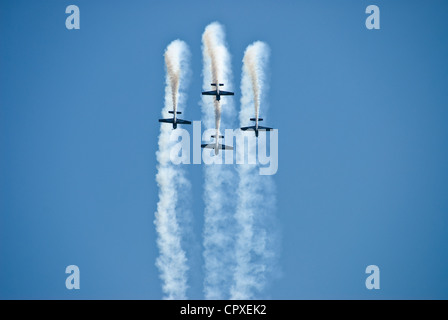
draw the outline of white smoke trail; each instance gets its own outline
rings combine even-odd
[[[237,166],[240,179],[238,189],[238,204],[236,209],[235,218],[239,229],[237,235],[235,247],[236,257],[236,266],[234,276],[234,283],[231,288],[231,299],[253,299],[257,293],[261,293],[266,284],[268,273],[272,271],[275,254],[276,238],[273,215],[275,207],[275,185],[271,176],[260,176],[258,164],[245,164]],[[264,43],[258,41],[247,47],[244,55],[241,88],[242,95],[241,99],[240,126],[254,125],[248,120],[254,116],[258,118],[263,91],[266,87],[265,75],[269,53],[269,47]],[[248,154],[256,153],[256,144],[248,143]],[[260,131],[260,135],[258,139],[259,144],[266,142],[266,135],[264,131]],[[254,131],[248,131],[243,134],[254,140]],[[245,150],[238,147],[237,152],[243,154]],[[266,106],[262,111],[266,114]]]
[[[162,288],[165,294],[165,299],[186,299],[187,281],[187,274],[188,268],[186,255],[181,245],[182,234],[176,211],[179,211],[179,198],[189,187],[189,183],[181,166],[172,164],[170,160],[170,151],[173,144],[170,140],[172,128],[171,124],[161,124],[158,145],[159,149],[156,154],[158,163],[156,179],[159,189],[159,199],[154,221],[158,235],[157,243],[159,248],[160,254],[156,262],[163,283]],[[177,110],[177,103],[184,100],[184,96],[179,90],[181,85],[185,85],[185,78],[188,67],[189,49],[183,41],[175,40],[169,44],[164,54],[166,67],[166,82],[164,107],[162,111],[162,117],[167,117],[169,110]]]
[[[233,263],[233,233],[234,221],[232,216],[233,208],[235,174],[232,166],[226,165],[213,164],[205,166],[204,197],[205,206],[204,219],[204,260],[205,266],[204,293],[206,299],[225,299],[230,289],[230,283],[232,278],[231,269],[229,265]],[[215,22],[207,26],[202,37],[203,63],[203,90],[210,90],[210,83],[224,83],[224,90],[232,90],[230,56],[225,44],[225,34],[222,26]],[[206,129],[217,128],[230,126],[235,113],[231,97],[223,97],[218,103],[213,96],[203,96],[202,101],[203,123]],[[222,149],[217,157],[222,157],[224,153]]]

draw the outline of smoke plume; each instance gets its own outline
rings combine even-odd
[[[183,214],[185,210],[179,200],[191,186],[181,166],[172,164],[170,160],[170,151],[173,144],[169,139],[173,127],[169,124],[161,124],[158,142],[158,150],[156,154],[158,163],[156,178],[159,189],[159,199],[154,221],[158,235],[157,242],[160,254],[156,262],[163,283],[162,288],[166,299],[186,299],[188,265],[185,252],[182,247],[182,231],[178,215]],[[188,68],[189,49],[183,41],[175,40],[168,45],[164,55],[166,67],[166,76],[165,99],[162,117],[166,117],[169,110],[177,111],[177,104],[185,99],[184,94],[178,90],[185,84],[185,78]]]
[[[271,176],[259,176],[259,164],[244,164],[238,166],[239,181],[238,186],[238,202],[235,214],[236,225],[238,229],[235,246],[235,253],[236,265],[233,277],[234,281],[231,290],[231,299],[252,299],[265,288],[269,274],[272,270],[275,262],[276,242],[277,238],[273,213],[275,208],[275,184]],[[248,120],[254,116],[258,118],[261,104],[266,88],[265,74],[269,55],[269,48],[265,43],[258,41],[247,47],[244,55],[241,88],[241,96],[240,127],[253,124]],[[247,149],[249,154],[255,154],[257,149],[255,143],[248,143]],[[261,144],[266,142],[266,131],[261,131],[257,142]],[[256,139],[253,131],[240,132],[247,139]],[[245,153],[244,149],[238,148],[236,152]],[[262,112],[266,113],[267,109],[265,106]]]
[[[230,266],[233,262],[233,235],[234,221],[232,215],[233,211],[235,176],[233,166],[212,164],[204,167],[204,201],[205,205],[204,214],[204,258],[205,268],[204,291],[205,299],[227,299],[232,277]],[[203,61],[203,90],[210,90],[210,83],[224,83],[225,89],[232,89],[230,56],[225,43],[225,34],[222,26],[216,22],[207,26],[202,37]],[[225,96],[218,102],[213,96],[202,96],[202,103],[203,123],[206,129],[226,127],[230,126],[235,116],[235,112],[231,98]],[[225,151],[221,150],[219,155],[214,157],[222,157]]]

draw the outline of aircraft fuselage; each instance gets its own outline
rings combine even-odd
[[[221,95],[234,95],[234,93],[232,92],[228,92],[223,90],[221,91],[219,87],[225,85],[221,83],[216,82],[218,83],[212,83],[211,86],[216,88],[215,90],[211,91],[206,91],[202,92],[202,95],[213,95],[217,101],[220,101],[221,97]]]
[[[219,84],[216,88],[216,100],[219,101],[220,101],[220,97]]]
[[[216,156],[217,154],[218,156],[219,150],[219,131],[220,130],[216,129],[215,145],[214,151]]]

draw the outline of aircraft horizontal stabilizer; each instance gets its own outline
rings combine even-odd
[[[256,121],[256,119],[254,118],[250,118],[250,121]],[[263,119],[262,118],[258,118],[258,121],[263,121]]]
[[[168,111],[168,113],[173,114],[174,114],[174,111]],[[183,112],[177,111],[176,114],[180,114]]]
[[[216,135],[211,135],[211,138],[216,138]],[[219,135],[219,138],[224,138],[224,136],[223,135]]]
[[[216,86],[216,83],[211,83],[211,86]],[[219,83],[219,86],[223,86],[225,84]]]

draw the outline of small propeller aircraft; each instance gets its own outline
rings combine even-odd
[[[216,87],[216,90],[202,92],[202,95],[212,95],[216,96],[216,100],[219,101],[220,101],[221,94],[222,95],[235,95],[233,94],[235,93],[221,90],[220,89],[219,87],[225,85],[221,83],[211,83],[211,87],[212,86]]]
[[[171,111],[168,111],[168,113],[173,114],[173,118],[163,119],[159,119],[159,122],[170,123],[172,123],[173,129],[176,129],[178,124],[191,124],[191,121],[181,119],[177,118],[177,114],[181,114],[181,112],[177,111],[176,112],[176,108],[172,108],[175,110]]]
[[[264,121],[263,120],[262,118],[250,118],[250,121],[255,121],[255,125],[253,126],[244,127],[240,128],[240,129],[244,131],[251,130],[255,131],[255,136],[258,137],[259,133],[259,131],[271,131],[274,129],[272,128],[261,126],[257,123],[260,121]]]
[[[217,134],[215,135],[211,135],[211,138],[215,138],[215,142],[213,143],[205,144],[201,144],[202,149],[203,148],[214,149],[215,153],[215,155],[218,155],[220,149],[225,150],[233,150],[233,147],[224,145],[219,143],[219,139],[223,139],[225,137],[221,135],[219,135],[217,128]]]

